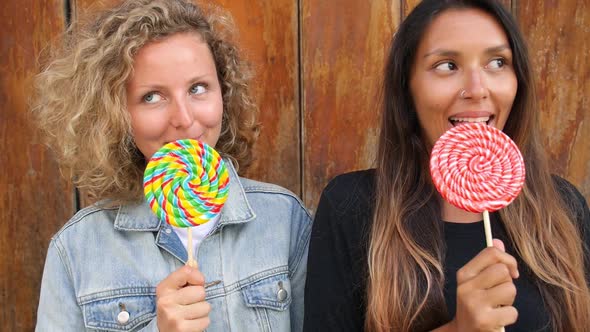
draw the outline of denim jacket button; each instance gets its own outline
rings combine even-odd
[[[277,297],[280,302],[283,302],[287,297],[287,291],[283,289],[280,289],[277,293]]]
[[[128,312],[126,311],[122,311],[117,315],[117,319],[118,323],[122,324],[126,324],[129,320],[130,316]]]
[[[288,295],[288,292],[283,288],[283,284],[280,280],[278,284],[279,288],[279,289],[277,293],[277,299],[281,302],[285,301]]]

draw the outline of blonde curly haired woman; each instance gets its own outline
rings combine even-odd
[[[37,331],[203,331],[298,331],[302,329],[303,311],[303,294],[311,219],[298,198],[284,188],[239,177],[237,173],[247,169],[253,158],[251,149],[257,137],[256,108],[250,95],[248,70],[231,41],[231,21],[224,16],[181,0],[125,1],[86,24],[73,24],[64,44],[37,77],[37,98],[32,111],[38,125],[47,135],[48,143],[77,184],[100,202],[78,212],[52,239],[48,251],[41,288],[37,326]],[[164,143],[185,138],[197,139],[215,147],[226,160],[230,175],[229,197],[219,217],[193,230],[195,239],[193,248],[199,263],[199,268],[186,267],[186,230],[171,227],[157,219],[143,199],[142,176],[147,161]]]

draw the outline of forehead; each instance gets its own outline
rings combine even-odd
[[[418,52],[428,52],[438,48],[449,48],[456,49],[471,48],[496,46],[509,43],[503,28],[499,22],[491,15],[481,10],[469,8],[470,9],[450,9],[443,12],[436,16],[425,31],[420,42]]]
[[[153,40],[149,41],[138,50],[134,56],[135,60],[142,59],[140,60],[156,61],[161,58],[162,54],[182,52],[189,53],[202,52],[209,49],[207,44],[199,33],[195,32],[180,32]]]
[[[208,45],[198,33],[189,32],[187,33],[179,33],[168,36],[162,39],[155,40],[147,43],[134,55],[133,64],[133,70],[127,83],[133,86],[146,81],[157,81],[161,84],[179,82],[188,78],[185,76],[198,77],[208,75],[212,75],[216,73],[216,68],[215,61]]]

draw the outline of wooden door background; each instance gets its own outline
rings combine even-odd
[[[372,166],[377,142],[378,108],[375,97],[381,78],[382,65],[391,36],[402,19],[419,0],[215,0],[233,15],[240,32],[240,42],[248,59],[254,64],[257,71],[256,89],[263,128],[256,152],[259,161],[248,174],[252,178],[280,184],[301,196],[307,206],[314,210],[323,187],[331,177],[338,173]],[[69,22],[85,11],[94,11],[113,4],[116,0],[98,1],[86,0],[5,0],[0,8],[0,165],[0,310],[0,331],[29,331],[33,329],[42,269],[49,239],[81,205],[74,187],[62,177],[52,154],[43,145],[28,120],[27,105],[31,90],[31,78],[37,70],[36,59],[48,42],[61,34]],[[531,1],[503,0],[517,18],[528,40],[538,81],[539,103],[546,144],[555,172],[577,185],[586,198],[590,198],[590,6],[590,0]]]

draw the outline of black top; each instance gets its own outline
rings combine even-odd
[[[365,294],[367,267],[367,246],[374,205],[374,169],[344,174],[333,179],[323,191],[315,217],[310,241],[305,299],[304,331],[363,331],[366,301]],[[457,223],[445,222],[444,229],[446,246],[444,295],[450,318],[454,316],[456,308],[456,271],[485,248],[484,228],[482,222],[470,223]],[[525,331],[548,331],[548,314],[539,291],[534,284],[526,266],[513,250],[513,246],[497,214],[491,213],[491,221],[493,236],[503,241],[507,251],[517,259],[519,265],[520,277],[514,281],[517,291],[514,305],[520,314],[516,323],[506,327],[506,332]],[[567,181],[556,177],[556,185],[563,196],[575,209],[586,248],[585,254],[587,279],[590,279],[590,212],[583,196]]]

